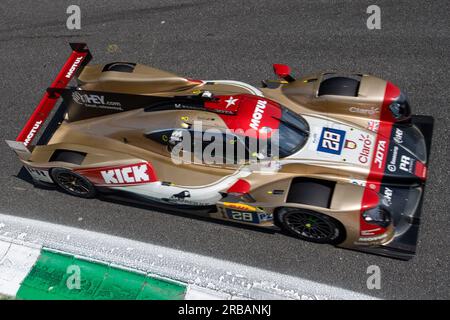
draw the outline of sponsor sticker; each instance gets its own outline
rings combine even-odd
[[[357,244],[366,244],[370,242],[374,242],[383,240],[384,239],[389,235],[385,233],[377,236],[369,237],[360,237],[357,242],[354,243]]]
[[[392,156],[387,166],[387,169],[391,172],[395,172],[397,169],[396,163],[397,163],[398,152],[399,148],[398,146],[394,146],[392,150]]]
[[[376,120],[369,120],[368,122],[367,129],[376,133],[378,132],[379,128],[380,122]]]
[[[343,146],[346,132],[342,130],[331,128],[323,128],[319,141],[317,151],[338,155],[340,155],[342,151]]]
[[[45,170],[27,166],[25,166],[25,167],[30,174],[35,180],[42,181],[50,183],[53,183],[53,181],[50,176],[48,170]]]
[[[77,57],[72,65],[68,71],[65,76],[66,78],[70,79],[78,67],[80,63],[84,57]]]
[[[358,140],[362,142],[362,147],[358,157],[358,161],[363,164],[365,164],[368,162],[372,145],[372,141],[369,134],[364,134],[362,132]]]
[[[389,207],[392,204],[393,190],[388,187],[385,187],[383,192],[383,196],[382,201],[384,205]]]
[[[261,120],[263,116],[267,103],[267,101],[265,100],[258,100],[256,106],[252,115],[252,118],[249,127],[255,130],[258,130],[260,125]]]
[[[186,198],[190,198],[191,196],[190,192],[187,190],[183,190],[185,191],[182,191],[178,193],[172,195],[171,198],[172,199],[180,200],[184,200]]]
[[[227,101],[226,99],[225,101],[227,104],[225,108],[229,108],[230,106],[235,105],[238,100],[237,98],[233,98],[231,95],[230,97]]]
[[[393,140],[398,144],[402,144],[403,142],[403,131],[401,129],[397,128],[396,128],[394,133],[394,137]]]
[[[100,171],[101,176],[106,184],[123,184],[149,182],[151,181],[147,169],[148,169],[146,164],[142,164],[140,165],[135,165],[121,168],[105,170]]]
[[[239,221],[243,222],[252,223],[258,224],[265,221],[269,221],[273,220],[273,216],[264,212],[248,211],[240,211],[232,209],[226,209],[227,218],[231,220]]]
[[[400,158],[400,162],[399,166],[400,170],[410,173],[413,173],[414,164],[415,160],[410,157],[406,155],[402,155]]]
[[[354,141],[350,140],[346,139],[348,140],[345,140],[345,144],[344,148],[349,149],[356,149],[357,145]]]
[[[36,121],[23,143],[24,143],[25,146],[28,146],[34,137],[41,126],[43,122],[44,121],[38,120],[40,121]]]
[[[79,92],[75,91],[72,94],[72,100],[78,104],[83,105],[86,107],[109,109],[121,111],[123,110],[121,103],[116,101],[107,101],[104,95],[92,94],[83,94]]]
[[[247,204],[241,203],[228,202],[224,202],[223,204],[225,208],[239,210],[244,211],[255,212],[259,210],[255,207]]]
[[[376,150],[375,154],[375,158],[374,162],[378,169],[382,169],[384,164],[384,159],[387,145],[387,141],[383,140],[379,140]]]
[[[357,113],[367,115],[374,115],[379,113],[379,108],[375,107],[366,108],[354,107],[354,106],[349,108],[349,111],[353,113]]]
[[[351,180],[350,178],[350,183],[353,184],[358,185],[364,187],[366,186],[366,181],[364,180],[356,179],[352,178]]]
[[[143,163],[134,164],[112,167],[106,167],[75,170],[78,173],[85,176],[96,185],[113,186],[121,186],[143,184],[157,181],[155,174],[152,167],[149,163],[145,162]]]

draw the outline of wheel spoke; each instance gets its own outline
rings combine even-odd
[[[330,237],[333,233],[333,229],[330,223],[320,217],[303,212],[294,212],[286,217],[286,223],[292,231],[304,237],[311,239],[317,240],[326,239]]]
[[[316,228],[315,230],[317,233],[318,234],[322,235],[323,238],[324,236],[324,238],[328,236],[328,234],[324,232],[320,229]]]
[[[59,174],[58,174],[55,178],[60,186],[67,191],[80,195],[85,195],[90,193],[91,191],[91,187],[89,183],[88,183],[82,178],[74,174],[63,172]]]
[[[330,226],[326,225],[322,225],[324,224],[320,225],[317,225],[316,227],[317,229],[322,231],[327,234],[330,234],[331,229]]]

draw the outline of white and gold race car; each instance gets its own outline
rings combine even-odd
[[[147,66],[126,62],[116,62],[103,65],[87,65],[92,56],[84,43],[71,44],[72,53],[15,141],[6,142],[15,151],[37,185],[55,186],[75,196],[90,198],[100,194],[107,198],[117,198],[134,203],[144,203],[150,206],[284,231],[303,240],[329,244],[402,259],[409,259],[415,254],[433,125],[432,117],[412,115],[406,96],[392,83],[370,75],[354,73],[320,73],[298,78],[292,77],[289,66],[274,64],[277,80],[266,80],[260,89],[243,82],[228,80],[200,80],[182,77]],[[51,115],[51,120],[35,146],[31,143]],[[68,86],[72,78],[76,78],[76,86]],[[64,101],[58,108],[54,108],[59,98]]]

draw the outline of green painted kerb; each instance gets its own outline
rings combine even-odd
[[[164,300],[182,300],[185,294],[186,286],[173,282],[153,278],[147,275],[116,268],[107,265],[76,258],[74,256],[57,253],[46,250],[42,250],[40,257],[30,272],[24,280],[16,296],[18,299],[41,300]],[[79,289],[77,289],[77,283],[74,279],[79,273]]]

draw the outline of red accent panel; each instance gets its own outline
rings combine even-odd
[[[416,159],[415,170],[415,175],[423,180],[426,180],[427,174],[427,168],[421,161],[417,160]]]
[[[374,153],[372,158],[372,162],[369,174],[367,180],[367,185],[362,198],[360,217],[360,236],[370,236],[382,234],[387,230],[379,226],[367,223],[362,216],[363,211],[368,209],[370,204],[374,203],[374,198],[373,193],[379,193],[381,181],[384,175],[389,147],[389,143],[392,129],[392,122],[385,121],[381,121],[380,124],[376,139]],[[384,113],[391,113],[387,108],[383,108],[382,111],[381,118],[385,117]]]
[[[200,84],[201,84],[204,82],[201,80],[189,78],[186,78],[187,81],[188,79],[188,81]]]
[[[36,108],[15,140],[18,141],[23,142],[25,146],[28,146],[32,141],[48,116],[60,96],[56,94],[51,96],[48,92],[46,92]],[[73,50],[71,54],[55,79],[51,85],[52,88],[65,88],[67,85],[81,65],[83,61],[89,53],[88,50],[80,51]]]
[[[371,166],[367,182],[380,182],[384,175],[387,160],[387,156],[389,148],[389,144],[392,128],[392,122],[380,122],[380,124],[376,139],[374,152]]]
[[[142,162],[140,163],[123,165],[119,166],[111,166],[99,167],[84,169],[75,169],[74,172],[83,175],[96,185],[101,186],[126,186],[143,184],[158,181],[154,169],[150,163],[146,162]]]
[[[369,237],[373,236],[380,235],[386,232],[386,228],[384,228],[380,226],[366,222],[362,216],[361,214],[360,223],[360,236],[365,237]]]
[[[395,122],[396,120],[393,116],[389,109],[389,105],[399,97],[401,93],[400,89],[396,86],[390,82],[387,82],[382,107],[380,119],[382,121],[390,121]]]
[[[242,179],[238,179],[227,191],[229,193],[240,193],[244,194],[249,192],[251,188],[251,187],[250,183]]]
[[[364,211],[375,207],[379,204],[379,197],[377,193],[378,192],[373,191],[369,188],[366,188],[364,195],[365,196],[363,200],[364,200],[362,204],[362,208]]]
[[[280,78],[283,78],[290,75],[291,71],[290,67],[288,65],[282,64],[273,64],[274,73]]]
[[[234,96],[216,96],[214,100],[205,102],[205,108],[215,111],[227,113],[232,114],[236,114],[242,101],[244,95],[236,95]]]
[[[369,237],[373,236],[380,235],[386,232],[385,228],[366,222],[362,215],[363,211],[371,208],[375,201],[373,194],[378,194],[384,174],[392,129],[392,124],[396,121],[389,109],[389,105],[399,97],[400,93],[400,89],[391,83],[387,82],[384,98],[381,110],[380,121],[371,168],[367,180],[367,185],[363,195],[360,216],[360,236],[365,236]],[[426,166],[421,162],[416,160],[415,175],[423,179],[426,179]]]
[[[366,222],[363,217],[363,211],[373,208],[377,206],[379,202],[379,197],[377,192],[379,191],[380,187],[380,183],[369,183],[369,187],[366,187],[363,194],[362,207],[360,214],[360,236],[373,236],[382,234],[386,232],[386,228]]]
[[[244,94],[239,95],[231,96],[218,96],[216,101],[209,101],[205,103],[205,107],[212,110],[228,111],[232,114],[219,113],[220,116],[230,130],[242,130],[246,136],[254,137],[269,138],[271,135],[271,131],[264,131],[264,135],[260,130],[265,127],[275,131],[279,126],[279,120],[276,120],[281,117],[281,109],[278,103],[261,97]]]

